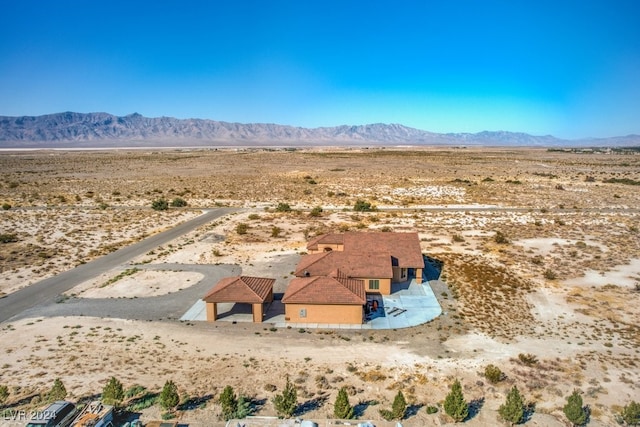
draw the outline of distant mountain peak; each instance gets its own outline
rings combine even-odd
[[[68,112],[36,116],[9,117],[0,115],[0,147],[15,147],[131,146],[231,145],[458,145],[533,146],[559,146],[587,142],[591,145],[640,145],[640,137],[636,135],[596,140],[570,141],[559,139],[549,135],[535,136],[519,132],[497,131],[484,131],[477,133],[434,133],[413,128],[397,123],[385,124],[345,125],[330,127],[307,128],[265,123],[254,123],[244,124],[202,119],[178,119],[169,117],[147,118],[136,112],[122,117],[103,112],[91,113]]]

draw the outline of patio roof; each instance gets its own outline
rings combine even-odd
[[[296,278],[292,279],[281,301],[286,304],[315,304],[348,305],[364,305],[366,302],[366,296],[364,284],[363,280],[349,279],[341,277],[336,278],[335,277],[310,277]]]
[[[264,303],[272,292],[275,279],[257,277],[241,276],[222,278],[205,296],[203,300],[210,303],[222,303],[226,302],[243,303],[252,303],[250,304]]]

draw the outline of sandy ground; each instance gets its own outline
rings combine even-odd
[[[111,205],[143,206],[158,195],[171,198],[181,193],[195,208],[229,203],[246,209],[209,224],[69,292],[81,298],[143,297],[179,292],[200,279],[196,272],[142,270],[114,279],[137,264],[238,264],[244,273],[277,278],[276,291],[284,291],[294,267],[282,260],[304,254],[307,238],[327,231],[366,230],[419,231],[424,252],[443,263],[442,279],[448,286],[433,289],[445,313],[433,322],[406,330],[369,332],[275,329],[270,325],[185,323],[78,317],[31,318],[0,325],[0,383],[10,386],[9,405],[27,405],[59,376],[74,399],[99,392],[112,374],[128,388],[138,383],[158,392],[165,380],[174,379],[184,399],[198,397],[206,399],[205,408],[180,412],[180,417],[193,425],[210,425],[220,412],[215,398],[227,384],[260,402],[259,415],[274,415],[271,399],[284,385],[285,374],[296,384],[306,418],[329,418],[338,388],[347,385],[352,405],[359,403],[361,419],[380,420],[379,409],[390,407],[395,392],[402,389],[413,409],[405,426],[442,425],[448,421],[442,413],[427,415],[424,406],[441,404],[453,379],[461,378],[466,398],[481,409],[466,424],[493,427],[507,390],[515,384],[536,410],[528,425],[563,426],[562,405],[575,388],[592,410],[591,425],[615,425],[614,415],[631,400],[640,401],[640,293],[635,289],[640,280],[639,195],[633,186],[602,183],[605,178],[622,175],[639,180],[640,160],[633,156],[580,155],[521,150],[452,152],[442,151],[417,153],[322,151],[307,153],[257,152],[189,152],[117,154],[97,153],[58,154],[54,165],[32,153],[22,169],[42,167],[41,174],[20,174],[14,158],[0,195],[14,205],[28,205],[35,183],[40,184],[39,197],[31,202],[37,208],[62,194],[72,202],[80,194],[79,206],[46,208],[47,227],[37,228],[35,219],[18,228],[18,218],[36,218],[37,210],[0,212],[3,233],[15,230],[20,242],[1,245],[4,258],[28,242],[45,242],[61,254],[68,253],[59,235],[48,231],[57,227],[95,228],[96,236],[106,235],[106,223],[112,227],[110,242],[121,244],[184,219],[188,212],[175,210],[159,215],[149,209],[137,220],[105,221],[111,211],[87,210],[87,188]],[[27,283],[52,273],[40,271],[31,257],[1,274],[7,292],[16,286],[15,274]],[[348,209],[357,197],[403,210],[358,213]],[[85,253],[101,248],[100,238],[84,239],[64,228],[69,247],[86,246]],[[502,368],[507,379],[492,385],[482,374],[490,362]],[[142,176],[135,173],[137,164],[171,165],[155,175]],[[92,169],[73,169],[69,155],[93,162]],[[159,418],[159,407],[144,409],[142,419]],[[52,168],[66,181],[44,183]],[[292,213],[273,211],[282,200],[291,204]],[[429,211],[427,207],[457,205],[454,211]],[[321,216],[311,217],[304,209],[323,206]],[[529,366],[519,359],[528,353],[538,360]],[[507,237],[505,244],[494,241],[497,230]],[[238,223],[247,225],[247,234],[237,234]],[[367,174],[377,168],[385,174]]]

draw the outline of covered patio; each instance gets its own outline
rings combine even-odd
[[[207,321],[212,322],[218,320],[218,304],[224,303],[241,304],[247,304],[251,306],[253,322],[258,323],[263,321],[265,309],[265,305],[273,301],[273,286],[276,279],[245,276],[235,276],[221,279],[207,294],[203,299],[206,305],[206,315]]]

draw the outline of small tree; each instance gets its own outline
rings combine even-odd
[[[628,425],[633,426],[640,425],[640,403],[633,401],[624,407],[621,413],[621,417],[624,422]]]
[[[9,396],[9,391],[7,386],[5,385],[0,385],[0,407],[4,404]]]
[[[177,197],[172,200],[171,205],[173,207],[183,207],[187,206],[187,202],[183,199],[179,197]]]
[[[578,390],[574,390],[572,394],[567,398],[567,404],[564,406],[563,411],[568,420],[575,426],[580,426],[585,424],[588,418],[588,414],[586,410],[583,406],[583,401]]]
[[[405,415],[406,415],[407,403],[402,391],[398,391],[394,399],[392,406],[392,412],[394,419],[400,420],[404,419]]]
[[[219,398],[219,402],[221,406],[223,419],[227,421],[235,417],[238,407],[238,401],[235,393],[232,387],[228,385],[224,389]]]
[[[354,409],[350,404],[348,398],[346,387],[342,387],[339,391],[334,405],[334,414],[335,418],[340,419],[350,419],[354,418]]]
[[[111,378],[104,388],[102,394],[102,401],[106,404],[111,405],[118,406],[124,398],[124,392],[122,383],[114,377]]]
[[[468,405],[464,398],[460,382],[456,378],[456,380],[451,387],[449,394],[445,397],[444,407],[445,413],[454,419],[454,421],[459,422],[464,421],[468,415]]]
[[[169,208],[169,204],[166,199],[162,198],[161,199],[157,199],[153,201],[151,206],[153,210],[160,211],[164,211],[168,209]]]
[[[297,392],[295,388],[291,383],[288,376],[286,378],[286,384],[284,389],[282,393],[277,395],[273,399],[273,403],[277,412],[279,416],[284,417],[291,417],[295,412],[297,408]]]
[[[59,378],[56,378],[52,387],[48,394],[48,400],[52,401],[63,400],[67,396],[67,392],[65,386]]]
[[[237,401],[237,407],[235,415],[235,418],[242,419],[252,414],[254,410],[251,399],[245,398],[247,397],[240,395]]]
[[[162,407],[167,410],[171,410],[177,406],[179,402],[179,396],[176,384],[172,380],[168,380],[165,384],[161,393],[159,397],[159,402]]]
[[[505,403],[499,407],[499,413],[502,419],[508,422],[512,425],[521,423],[524,419],[524,403],[517,387],[513,386],[507,395]]]

